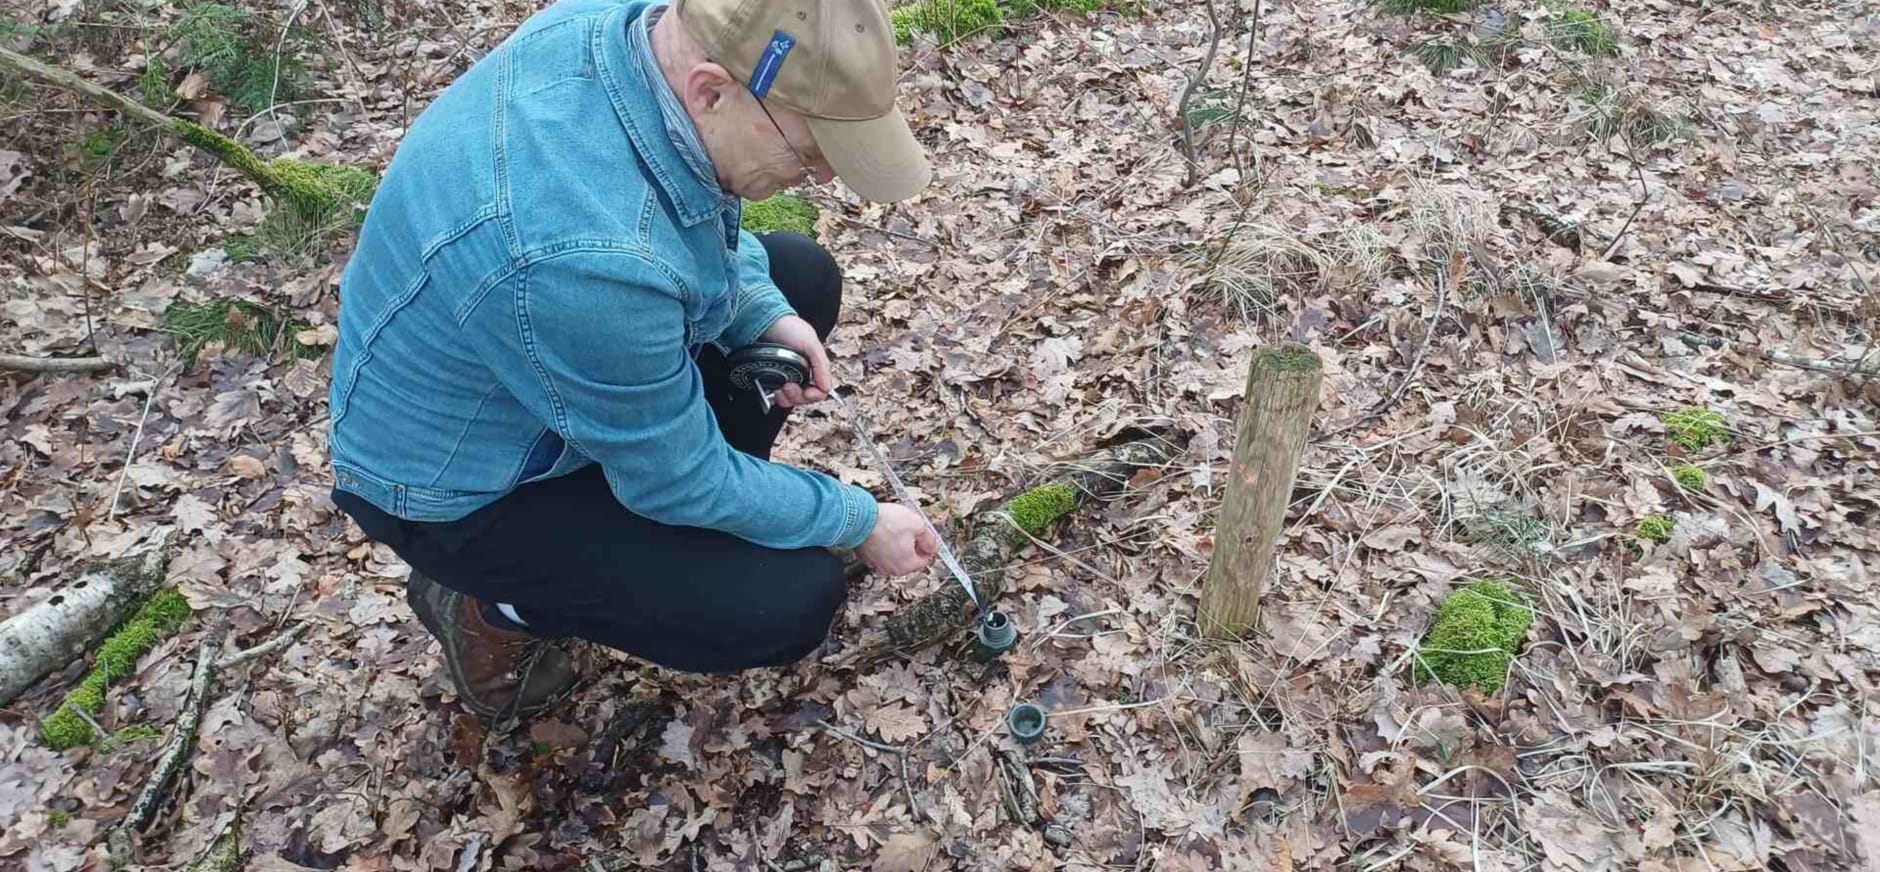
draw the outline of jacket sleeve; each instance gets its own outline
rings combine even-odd
[[[532,264],[494,288],[466,319],[464,329],[504,386],[529,410],[577,450],[602,466],[616,499],[630,511],[661,523],[717,529],[768,547],[857,546],[873,530],[877,505],[867,492],[822,474],[759,459],[732,448],[724,439],[705,397],[699,370],[687,351],[684,305],[678,285],[652,262],[632,253],[577,251]]]
[[[738,252],[738,302],[735,319],[721,332],[718,342],[728,352],[751,345],[778,320],[795,312],[771,277],[766,249],[750,231],[740,230]]]

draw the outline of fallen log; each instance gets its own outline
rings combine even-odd
[[[16,354],[0,354],[0,371],[35,373],[86,373],[103,371],[112,368],[113,364],[102,356],[70,357],[38,357]]]
[[[1006,570],[1012,551],[1068,513],[1094,501],[1106,500],[1123,493],[1132,477],[1142,469],[1163,466],[1177,453],[1177,447],[1165,440],[1158,438],[1127,442],[1104,449],[1067,467],[1066,472],[1052,481],[1016,495],[993,510],[978,513],[973,519],[970,540],[956,554],[985,603],[997,598],[1006,588]],[[861,660],[916,650],[949,637],[977,617],[970,600],[960,586],[949,583],[889,616],[881,629],[864,634],[858,654]]]
[[[158,541],[144,555],[98,564],[84,570],[74,582],[54,595],[0,622],[0,706],[8,703],[40,679],[81,656],[140,605],[163,582],[168,553],[164,542]]]

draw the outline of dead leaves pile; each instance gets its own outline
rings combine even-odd
[[[817,194],[850,291],[832,350],[888,453],[946,526],[1129,425],[1154,424],[1186,441],[1185,455],[1020,555],[1004,605],[1024,634],[1001,665],[974,665],[953,648],[863,667],[848,658],[861,630],[943,579],[864,582],[817,661],[733,680],[680,676],[603,656],[590,685],[553,717],[494,735],[448,703],[431,644],[401,602],[403,566],[337,519],[325,498],[324,362],[267,360],[211,347],[187,369],[151,329],[170,302],[247,295],[332,324],[333,270],[208,262],[190,275],[131,233],[32,228],[35,257],[5,264],[7,344],[29,351],[69,348],[97,321],[101,346],[133,364],[121,378],[13,380],[0,389],[4,611],[55,593],[68,568],[175,527],[187,543],[171,574],[204,617],[152,653],[113,697],[104,725],[171,722],[200,632],[252,645],[297,622],[311,628],[276,658],[244,666],[209,710],[182,800],[145,843],[151,862],[186,860],[239,811],[259,869],[388,869],[1291,868],[1830,869],[1880,857],[1875,676],[1880,664],[1873,382],[1769,363],[1761,350],[1848,361],[1872,345],[1878,223],[1872,21],[1845,21],[1829,5],[1601,8],[1625,55],[1600,63],[1531,39],[1506,59],[1434,78],[1406,49],[1466,22],[1315,1],[1264,5],[1242,131],[1204,130],[1201,181],[1189,189],[1169,118],[1207,33],[1199,4],[1027,21],[1013,39],[911,51],[903,93],[940,172],[932,194],[893,209]],[[1250,347],[1281,338],[1307,343],[1325,359],[1326,388],[1259,637],[1232,646],[1196,640],[1191,619]],[[341,24],[350,57],[323,73],[327,92],[351,101],[276,146],[384,154],[422,101],[529,12],[525,7],[394,8],[393,25],[370,32]],[[78,869],[147,773],[152,741],[54,756],[35,744],[30,714],[50,707],[54,686],[0,724],[0,863]],[[1500,696],[1414,685],[1414,645],[1444,593],[1484,573],[1514,577],[1541,615]],[[1634,98],[1689,120],[1684,136],[1658,145],[1589,139],[1574,114],[1589,89],[1622,72]],[[259,213],[182,154],[171,192],[108,190],[105,202],[244,226]],[[1233,306],[1204,265],[1226,235],[1298,254],[1261,307]],[[779,456],[885,488],[833,413],[813,409],[795,419]],[[1723,412],[1733,439],[1693,455],[1668,440],[1659,413],[1688,405]],[[1042,744],[1019,750],[1002,727],[1009,706],[1029,699],[1056,713]],[[1230,38],[1205,90],[1233,101],[1247,47]],[[0,152],[0,200],[36,170],[37,155]],[[1634,543],[1629,532],[1647,514],[1676,520],[1668,542]],[[1679,488],[1668,467],[1688,461],[1709,473],[1702,491]],[[1542,25],[1540,5],[1504,6],[1524,35]],[[1253,4],[1221,10],[1243,32]]]

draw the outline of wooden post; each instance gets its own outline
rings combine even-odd
[[[1274,546],[1283,529],[1286,511],[1318,401],[1322,374],[1319,356],[1301,345],[1288,344],[1261,348],[1253,354],[1245,392],[1245,404],[1239,416],[1225,496],[1216,526],[1214,554],[1203,586],[1199,618],[1204,634],[1217,638],[1238,638],[1258,623],[1260,594],[1274,561]]]

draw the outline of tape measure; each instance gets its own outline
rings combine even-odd
[[[808,384],[811,377],[810,363],[804,355],[786,346],[770,343],[757,343],[735,351],[728,359],[731,367],[729,379],[734,388],[755,391],[765,414],[770,413],[774,403],[774,394],[787,384]]]
[[[757,343],[738,350],[727,358],[731,367],[729,379],[734,388],[755,392],[765,415],[773,409],[775,393],[787,384],[809,384],[811,372],[808,358],[787,346],[771,343]],[[831,394],[830,398],[848,419],[857,439],[869,452],[879,470],[885,475],[901,503],[917,513],[938,542],[942,562],[963,589],[982,618],[1004,620],[1004,615],[988,615],[975,586],[946,541],[921,509],[871,436],[859,410],[850,408],[840,395]]]

